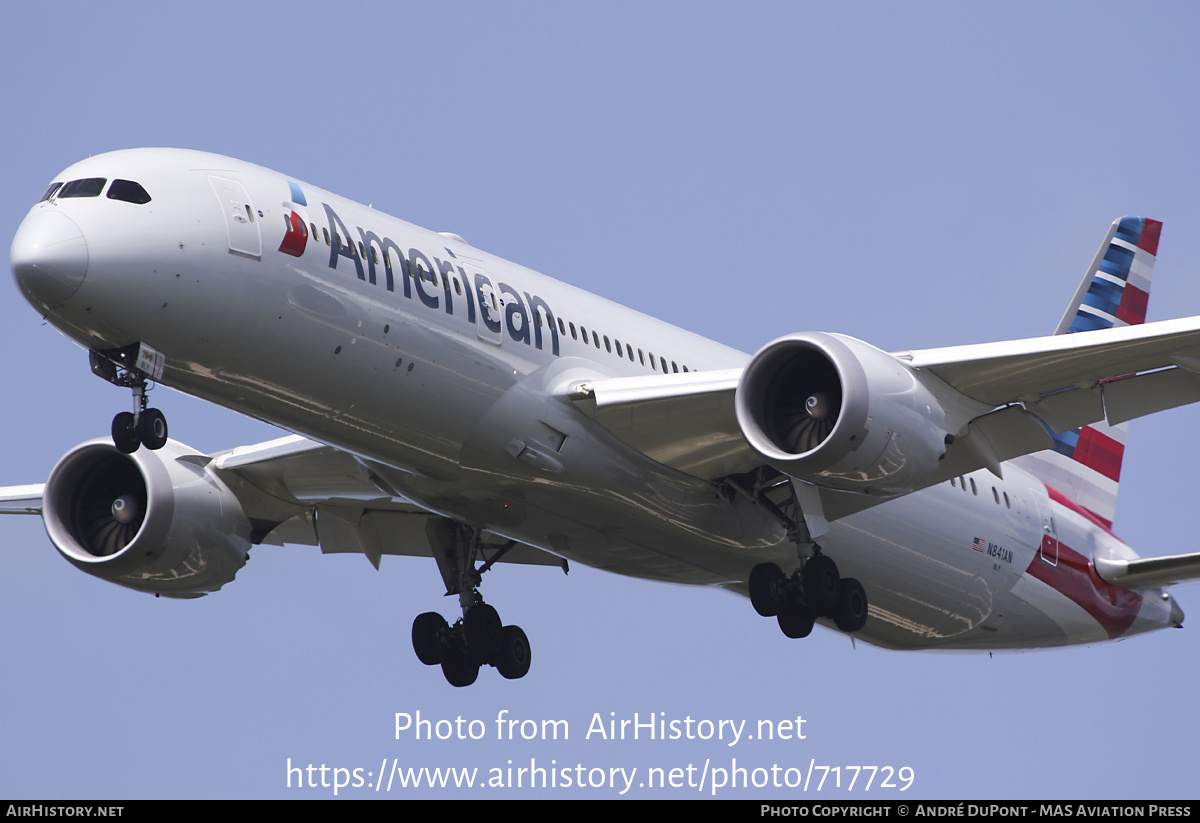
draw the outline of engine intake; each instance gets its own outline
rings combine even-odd
[[[744,438],[771,465],[789,476],[831,488],[885,495],[906,493],[933,470],[944,453],[947,430],[943,407],[917,374],[891,355],[853,338],[823,333],[797,333],[773,341],[754,356],[744,370],[734,398],[737,416]]]
[[[160,451],[139,450],[130,456],[120,453],[108,439],[96,439],[74,448],[57,463],[47,480],[43,495],[43,518],[52,543],[69,562],[92,575],[136,590],[176,597],[198,597],[221,588],[244,565],[250,546],[251,525],[233,492],[206,466],[207,459],[180,443],[170,440]]]

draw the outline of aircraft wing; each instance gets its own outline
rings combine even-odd
[[[572,386],[570,397],[591,416],[619,438],[658,462],[689,474],[708,479],[749,471],[763,463],[762,458],[752,451],[742,436],[734,411],[733,398],[742,369],[719,370],[594,380]]]
[[[1064,391],[1101,389],[1110,425],[1200,399],[1200,387],[1195,376],[1200,370],[1200,316],[1138,325],[1030,339],[897,353],[897,357],[916,369],[927,369],[964,395],[996,407],[1013,402],[1033,403],[1030,411],[1055,417],[1055,410],[1067,407],[1056,397]],[[1175,377],[1140,375],[1111,384],[1120,377],[1165,369]],[[1060,431],[1100,419],[1095,418],[1054,429]]]
[[[1146,324],[1039,338],[893,353],[919,376],[928,373],[953,389],[990,409],[972,419],[922,488],[985,466],[999,474],[1003,461],[1054,446],[1047,429],[1059,433],[1105,419],[1114,424],[1200,400],[1200,316]],[[645,377],[600,379],[572,385],[567,395],[617,436],[666,465],[708,480],[746,471],[764,463],[741,436],[734,409],[734,396],[741,369]],[[878,498],[821,490],[828,519],[836,519],[880,502]]]
[[[207,455],[188,454],[174,459],[201,467],[209,467],[233,493],[254,530],[253,542],[280,545],[286,543],[319,546],[323,553],[362,553],[378,568],[381,555],[433,557],[425,526],[440,517],[389,489],[379,475],[391,470],[299,436],[290,436]],[[41,514],[44,484],[0,488],[0,514]],[[562,559],[526,545],[516,545],[509,548],[498,562],[561,566]]]
[[[40,515],[42,511],[42,500],[44,484],[26,485],[0,488],[0,514],[31,514]]]
[[[390,489],[384,476],[393,469],[296,435],[211,455],[214,469],[238,496],[247,516],[254,523],[257,514],[278,518],[276,500],[300,507],[302,511],[279,523],[261,539],[264,543],[319,545],[323,553],[363,553],[377,569],[381,555],[433,557],[426,526],[441,517]],[[497,562],[537,565],[563,566],[563,559],[528,545],[509,546]],[[483,539],[486,545],[489,535],[484,531]]]

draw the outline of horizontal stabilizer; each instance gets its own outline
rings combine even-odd
[[[1126,588],[1162,587],[1200,578],[1200,551],[1187,554],[1131,560],[1095,558],[1094,563],[1097,573],[1106,581],[1114,585]]]

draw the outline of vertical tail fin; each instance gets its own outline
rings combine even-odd
[[[1062,334],[1140,324],[1145,321],[1149,292],[1162,224],[1158,221],[1139,217],[1123,217],[1113,223],[1058,326],[1055,333]],[[1020,465],[1073,502],[1088,510],[1109,526],[1114,516],[1127,424],[1111,426],[1102,421],[1082,428],[1054,435],[1055,449],[1019,458]]]

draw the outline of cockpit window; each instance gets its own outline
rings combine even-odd
[[[106,178],[86,178],[71,181],[62,186],[58,194],[58,198],[75,198],[96,197],[100,195],[106,183]]]
[[[150,202],[151,197],[139,183],[132,181],[120,179],[115,179],[108,190],[107,197],[114,200],[119,200],[137,204],[144,204]]]
[[[62,186],[62,182],[58,181],[51,184],[45,191],[38,202],[43,202],[54,196],[58,189]]]

